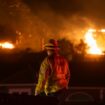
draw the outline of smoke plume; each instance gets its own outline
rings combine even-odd
[[[81,0],[79,0],[85,4],[82,4],[76,0],[69,2],[71,1],[67,0],[65,4],[65,0],[57,0],[56,2],[52,0],[49,2],[43,2],[47,0],[45,0],[40,2],[36,1],[32,4],[29,4],[22,0],[0,0],[0,24],[6,27],[8,27],[12,29],[15,33],[14,35],[16,36],[16,44],[17,44],[19,48],[31,48],[37,51],[41,50],[43,40],[46,44],[46,42],[49,38],[53,38],[58,39],[66,38],[70,40],[75,43],[79,41],[83,36],[85,32],[88,28],[96,26],[94,25],[96,24],[92,21],[92,17],[91,20],[88,15],[86,16],[84,11],[89,11],[88,7],[87,7],[83,7],[86,6],[86,3]],[[72,3],[70,4],[75,6],[69,6],[69,3]],[[90,4],[90,8],[94,8],[91,6]],[[89,7],[89,5],[87,1],[87,3]],[[59,4],[60,1],[60,6]]]

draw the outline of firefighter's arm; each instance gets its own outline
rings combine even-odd
[[[35,95],[41,94],[39,93],[43,92],[44,84],[44,73],[43,75],[40,71],[39,74],[39,76],[37,86],[36,84]]]
[[[46,82],[46,71],[48,67],[47,60],[46,59],[42,62],[39,73],[38,82],[35,89],[35,95],[37,95],[44,91],[44,87]]]

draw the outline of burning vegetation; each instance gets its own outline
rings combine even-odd
[[[92,33],[97,31],[94,29],[89,29],[86,33],[84,37],[86,38],[84,40],[88,47],[87,52],[88,54],[92,54],[101,55],[103,54],[103,52],[99,46],[98,47],[97,41],[94,37],[93,35],[94,34]],[[104,31],[103,29],[102,32]]]
[[[15,45],[9,42],[0,42],[0,48],[5,49],[14,49],[15,47]]]

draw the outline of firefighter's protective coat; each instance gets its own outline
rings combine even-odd
[[[47,96],[48,93],[52,93],[64,88],[68,88],[68,85],[70,77],[70,72],[67,60],[63,57],[59,56],[61,55],[57,55],[52,58],[54,59],[47,57],[46,57],[42,63],[40,68],[38,80],[38,84],[36,85],[35,92],[37,92],[39,95],[41,92],[45,92]]]

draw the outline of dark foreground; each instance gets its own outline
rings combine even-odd
[[[65,101],[61,103],[61,102],[58,101],[56,97],[51,97],[53,96],[50,97],[46,96],[48,97],[44,96],[39,96],[29,95],[25,95],[11,94],[12,95],[8,94],[0,94],[0,105],[105,105],[105,102],[87,102],[83,101],[85,102],[77,101],[79,102],[74,101],[68,102],[70,101]]]

